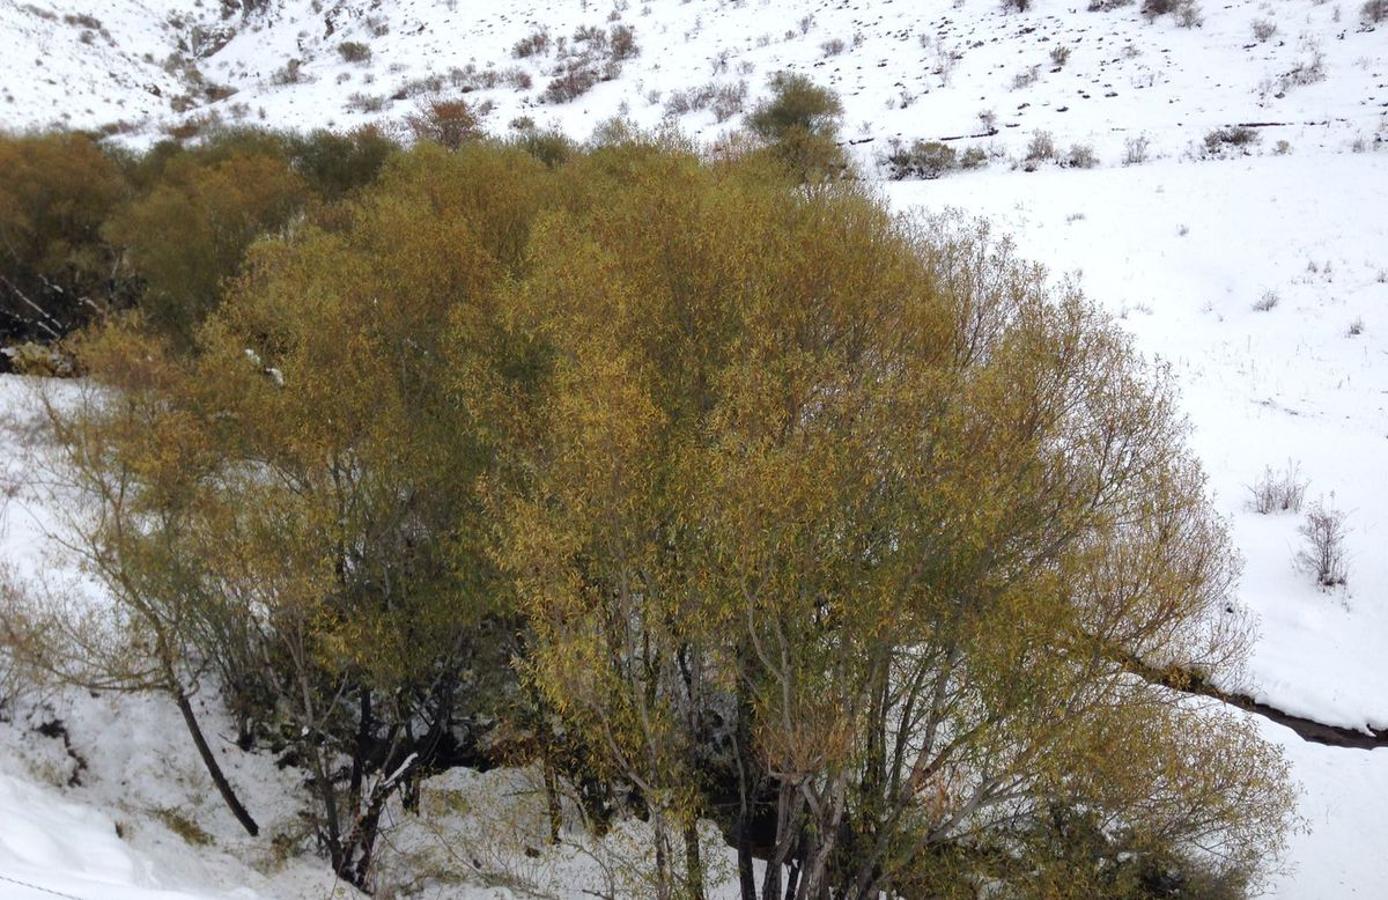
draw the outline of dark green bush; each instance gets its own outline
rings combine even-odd
[[[802,75],[782,72],[771,78],[772,97],[758,105],[748,118],[748,125],[752,132],[765,141],[772,143],[784,141],[794,130],[818,136],[832,136],[837,133],[839,121],[843,112],[841,103],[833,92],[814,84],[810,79]]]
[[[375,126],[364,126],[345,134],[321,129],[289,140],[289,154],[295,171],[303,177],[312,191],[327,201],[337,200],[376,180],[383,166],[400,148],[399,144]]]
[[[101,225],[128,195],[130,187],[122,166],[90,138],[73,132],[11,138],[0,134],[0,255],[0,341],[51,340],[90,320],[125,291],[117,282],[118,254],[101,236]]]
[[[843,110],[838,97],[831,91],[816,85],[804,75],[781,72],[771,78],[772,97],[760,103],[747,118],[749,130],[769,146],[771,151],[790,172],[802,181],[838,174],[847,167],[846,159],[836,139]]]

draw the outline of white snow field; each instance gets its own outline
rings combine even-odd
[[[706,143],[741,125],[740,114],[719,122],[711,107],[679,113],[706,86],[755,104],[775,71],[799,70],[842,95],[845,137],[869,178],[892,140],[941,139],[988,152],[987,168],[928,181],[880,183],[883,198],[897,208],[983,217],[1058,278],[1071,276],[1123,321],[1150,360],[1171,366],[1212,493],[1245,560],[1239,598],[1259,619],[1258,643],[1239,689],[1286,712],[1349,729],[1388,729],[1388,169],[1388,24],[1363,24],[1358,0],[1206,0],[1200,27],[1180,28],[1170,15],[1148,23],[1135,5],[1088,13],[1085,0],[1035,0],[1027,13],[1004,12],[998,0],[362,0],[273,0],[263,12],[223,18],[218,0],[0,0],[0,128],[104,127],[144,146],[175,125],[217,120],[298,128],[399,122],[425,94],[467,92],[489,131],[504,135],[518,116],[581,138],[614,115],[651,128],[669,122]],[[171,703],[67,690],[28,699],[0,730],[0,899],[342,898],[349,893],[314,855],[298,818],[298,778],[265,754],[240,752],[209,691],[199,711],[230,776],[265,829],[261,840],[246,838],[212,791]],[[521,897],[524,884],[563,897],[602,889],[602,860],[629,847],[620,831],[601,845],[576,842],[532,858],[524,852],[537,815],[524,773],[453,771],[426,787],[449,840],[402,819],[386,851],[399,883],[428,897]],[[1273,898],[1383,897],[1388,890],[1388,751],[1324,747],[1264,721],[1264,734],[1284,747],[1302,787],[1303,830],[1268,890]],[[42,538],[55,513],[17,429],[35,405],[26,380],[0,375],[0,561],[34,577],[56,571]],[[1307,483],[1306,497],[1346,513],[1347,585],[1327,592],[1295,565],[1302,515],[1254,513],[1249,488],[1265,469],[1293,465]],[[633,29],[641,53],[571,103],[542,103],[557,52],[515,59],[511,47],[540,28],[571,39],[577,26],[609,27],[611,14]],[[1037,130],[1050,133],[1057,147],[1092,146],[1097,167],[1024,169],[1017,163]],[[1258,140],[1230,158],[1205,159],[1204,138],[1213,128],[1252,124]],[[337,48],[345,40],[369,45],[370,60],[347,63]],[[479,867],[486,872],[449,884],[434,873]]]

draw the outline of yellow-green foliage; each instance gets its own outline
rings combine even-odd
[[[748,125],[752,133],[768,145],[773,156],[799,180],[812,180],[837,174],[846,167],[846,158],[837,143],[838,129],[843,107],[833,91],[816,85],[806,76],[782,71],[771,78],[772,97],[761,103],[748,115]]]
[[[386,162],[400,150],[399,145],[375,126],[364,126],[344,134],[321,130],[290,139],[288,152],[295,171],[303,177],[316,195],[328,201],[338,200],[374,182]]]
[[[1013,261],[1005,245],[943,223],[901,223],[856,189],[832,185],[795,193],[747,164],[707,168],[686,155],[627,156],[622,181],[536,225],[527,276],[506,290],[510,334],[545,365],[509,449],[518,472],[511,489],[495,491],[499,556],[539,637],[529,669],[551,704],[574,722],[609,766],[641,787],[660,831],[699,811],[698,766],[715,697],[740,696],[750,710],[751,753],[782,797],[781,839],[796,839],[810,884],[854,884],[867,892],[910,883],[930,867],[920,848],[964,840],[1006,852],[1016,832],[1044,825],[1043,806],[1088,811],[1100,820],[1117,873],[1125,855],[1220,845],[1219,870],[1247,875],[1275,848],[1290,804],[1281,757],[1232,714],[1192,706],[1124,671],[1133,658],[1211,670],[1239,655],[1242,636],[1224,613],[1233,563],[1160,376],[1148,373],[1119,331],[1078,294],[1048,295],[1041,274]],[[1022,885],[1029,873],[979,857],[971,866]],[[1038,857],[1067,871],[1093,864],[1037,844]],[[853,846],[839,845],[842,823],[853,822]]]
[[[91,139],[79,134],[60,133],[47,135],[15,137],[0,135],[0,264],[0,338],[49,339],[83,323],[106,304],[105,282],[114,275],[115,254],[106,247],[99,234],[101,225],[128,192],[120,170]]]
[[[1237,892],[1277,850],[1291,802],[1284,761],[1246,721],[1142,680],[1143,666],[1210,674],[1238,659],[1246,635],[1227,611],[1233,557],[1186,449],[1167,382],[1087,300],[1014,259],[1006,243],[947,221],[902,221],[849,182],[800,183],[765,154],[709,164],[678,144],[615,131],[589,151],[546,163],[515,147],[422,145],[389,160],[375,184],[314,221],[257,243],[222,304],[186,324],[197,353],[185,354],[134,315],[80,341],[94,402],[53,414],[73,467],[100,512],[85,542],[130,619],[126,657],[157,651],[215,665],[250,708],[272,707],[294,727],[320,802],[319,833],[342,874],[361,884],[371,846],[334,809],[372,822],[375,794],[332,780],[330,747],[363,746],[355,735],[436,714],[439,685],[477,660],[489,620],[521,632],[514,664],[565,734],[571,777],[634,791],[654,833],[652,894],[702,893],[698,816],[718,816],[729,832],[773,820],[769,895],[780,895],[781,863],[794,858],[806,895],[942,894],[990,879],[1028,897],[1146,897],[1163,878]],[[184,223],[225,276],[237,255],[197,228],[233,209],[273,219],[301,197],[303,185],[271,157],[238,155],[172,172],[129,212],[134,236]]]
[[[247,247],[257,236],[285,225],[307,198],[303,181],[280,156],[255,153],[237,153],[215,162],[190,154],[177,156],[166,165],[155,187],[117,213],[104,226],[109,241],[126,248],[127,263],[145,285],[141,306],[149,323],[186,344],[191,341],[199,323],[216,306],[224,280],[237,274]]]

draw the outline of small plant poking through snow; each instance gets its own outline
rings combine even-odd
[[[1138,165],[1146,162],[1149,154],[1150,140],[1146,135],[1139,135],[1126,139],[1125,150],[1123,165],[1127,166]]]
[[[1097,166],[1097,158],[1091,145],[1075,144],[1070,148],[1062,163],[1067,167],[1088,169]]]
[[[1051,132],[1039,130],[1033,133],[1022,162],[1022,167],[1026,172],[1035,171],[1042,162],[1056,160],[1057,152]]]
[[[1280,297],[1275,291],[1267,290],[1262,295],[1252,306],[1253,311],[1264,312],[1270,311],[1278,306],[1280,302]]]
[[[1348,565],[1344,548],[1345,526],[1345,513],[1326,506],[1322,501],[1317,501],[1311,507],[1298,530],[1305,542],[1305,546],[1297,553],[1296,560],[1298,567],[1315,577],[1318,585],[1324,588],[1333,588],[1347,584]]]
[[[1247,152],[1245,148],[1258,140],[1258,135],[1253,129],[1243,126],[1232,126],[1213,130],[1206,134],[1204,141],[1205,150],[1207,155],[1220,155],[1229,148],[1237,148]]]
[[[1299,463],[1289,461],[1284,471],[1276,472],[1269,466],[1249,489],[1252,496],[1251,505],[1255,512],[1265,515],[1287,512],[1300,512],[1304,501],[1305,492],[1309,482],[1301,475]]]

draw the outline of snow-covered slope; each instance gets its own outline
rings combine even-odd
[[[661,0],[600,4],[574,0],[519,0],[515,2],[283,0],[248,18],[221,16],[219,5],[196,0],[6,1],[0,8],[0,34],[9,48],[0,123],[13,128],[62,122],[87,128],[122,122],[149,135],[176,119],[208,115],[303,128],[399,118],[413,109],[414,93],[462,91],[492,107],[485,124],[500,133],[519,115],[584,136],[598,121],[620,113],[647,127],[669,118],[672,94],[705,86],[747,86],[749,101],[764,93],[768,75],[781,70],[803,71],[842,94],[848,138],[878,150],[893,136],[907,141],[998,131],[992,142],[1016,153],[1037,129],[1051,132],[1062,145],[1093,144],[1101,163],[1116,164],[1126,156],[1128,140],[1146,138],[1149,155],[1180,155],[1216,126],[1269,122],[1262,146],[1342,150],[1388,132],[1388,63],[1384,53],[1385,29],[1362,26],[1357,8],[1310,0],[1241,0],[1203,8],[1201,26],[1181,29],[1171,15],[1148,22],[1135,5],[1088,13],[1080,3],[1037,0],[1027,13],[1006,12],[997,0],[914,2],[903,0]],[[569,103],[543,103],[543,90],[559,65],[557,43],[581,26],[608,27],[612,22],[632,27],[640,52],[614,77]],[[704,110],[674,116],[683,129],[709,139],[730,125]],[[547,52],[514,58],[513,46],[539,29],[553,37]],[[372,53],[366,61],[346,62],[338,48],[343,42],[363,43]],[[83,26],[80,16],[97,16],[103,31]],[[1260,41],[1255,21],[1275,30]]]
[[[1250,665],[1253,694],[1284,710],[1335,725],[1388,729],[1388,558],[1381,550],[1388,531],[1388,348],[1388,155],[1319,153],[1200,163],[1169,161],[1112,170],[963,174],[938,181],[892,184],[886,195],[898,206],[953,207],[991,219],[998,230],[1015,235],[1025,256],[1043,261],[1056,273],[1078,272],[1086,291],[1120,316],[1149,357],[1172,365],[1192,427],[1190,441],[1208,472],[1219,508],[1231,519],[1235,543],[1246,557],[1240,596],[1261,618],[1261,636]],[[1259,515],[1250,508],[1250,489],[1267,466],[1282,471],[1290,459],[1307,482],[1307,503],[1320,499],[1346,513],[1349,578],[1346,588],[1327,593],[1294,566],[1302,518],[1294,513]],[[1255,310],[1269,294],[1279,299],[1272,309]]]
[[[209,118],[301,128],[399,121],[426,93],[466,93],[492,132],[505,133],[518,116],[583,138],[602,120],[621,114],[646,127],[669,121],[709,142],[740,123],[699,106],[717,89],[751,108],[775,71],[796,69],[839,91],[846,109],[844,135],[870,173],[891,140],[943,139],[992,154],[986,170],[880,187],[893,206],[985,216],[1059,276],[1077,272],[1086,291],[1120,315],[1146,354],[1172,366],[1212,490],[1246,562],[1239,595],[1260,621],[1245,689],[1260,701],[1331,725],[1388,729],[1388,476],[1388,66],[1388,25],[1364,26],[1357,1],[1206,0],[1201,27],[1181,28],[1170,16],[1147,22],[1136,5],[1089,13],[1083,1],[1035,0],[1027,13],[1004,12],[997,0],[622,0],[280,0],[254,16],[224,18],[214,0],[0,0],[0,128],[119,125],[128,140],[148,143],[173,124]],[[154,702],[73,694],[0,727],[0,875],[83,897],[327,897],[335,887],[311,859],[284,863],[241,835],[204,786],[175,714]],[[1388,753],[1311,746],[1275,724],[1264,732],[1285,747],[1304,790],[1302,811],[1312,830],[1293,839],[1289,868],[1271,887],[1278,898],[1382,897],[1388,841]],[[1293,464],[1308,482],[1307,495],[1347,514],[1348,585],[1327,592],[1294,566],[1301,515],[1253,513],[1247,489],[1264,470]],[[541,100],[577,27],[630,25],[641,51],[609,79],[567,104]],[[269,761],[222,743],[218,745],[274,833],[293,834],[295,783]],[[51,513],[38,493],[0,491],[0,558],[33,573],[44,570],[39,524]],[[1098,168],[1025,171],[1015,165],[1038,130],[1061,148],[1092,144]],[[1205,160],[1203,138],[1216,126],[1257,125],[1248,156]],[[545,861],[554,887],[587,885],[594,847]],[[32,729],[60,718],[89,767],[75,787],[64,742]],[[20,380],[0,377],[0,411],[30,408]],[[171,829],[173,808],[213,840],[193,849]],[[404,830],[399,859],[426,859],[429,835]],[[540,29],[552,38],[547,52],[516,59],[511,48]],[[25,474],[16,446],[0,441],[0,480]],[[370,59],[349,63],[338,50],[343,41],[367,45]],[[0,898],[30,898],[11,882],[0,881]],[[511,795],[493,778],[487,796]]]

